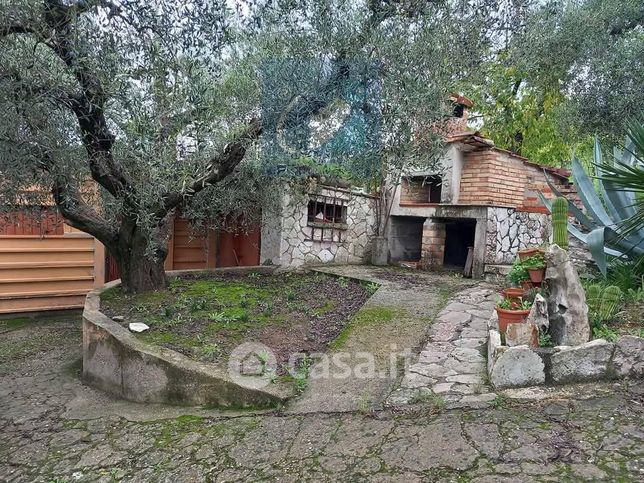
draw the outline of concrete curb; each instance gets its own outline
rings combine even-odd
[[[138,339],[124,327],[100,312],[100,292],[120,285],[120,279],[94,290],[87,295],[83,312],[83,379],[87,383],[119,398],[142,403],[166,403],[178,405],[199,405],[236,408],[253,407],[258,408],[279,406],[292,395],[275,386],[258,389],[248,388],[235,383],[224,370],[216,366],[198,362],[172,350],[148,344]],[[231,269],[169,271],[168,276],[173,277],[190,274],[233,272],[265,272],[272,273],[277,267],[235,267]]]

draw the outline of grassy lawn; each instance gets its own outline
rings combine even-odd
[[[250,341],[264,343],[274,351],[280,364],[284,364],[292,353],[322,351],[341,334],[348,320],[356,313],[368,298],[373,288],[348,279],[337,278],[318,273],[288,273],[269,275],[254,273],[244,275],[220,273],[204,278],[173,278],[167,290],[131,296],[123,294],[119,287],[102,292],[101,310],[109,316],[123,316],[125,327],[131,322],[142,322],[150,326],[150,330],[139,335],[143,340],[178,351],[194,359],[207,362],[226,361],[231,350],[241,343]]]

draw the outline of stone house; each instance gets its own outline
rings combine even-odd
[[[473,277],[503,273],[516,256],[519,249],[548,242],[551,233],[549,214],[538,198],[538,190],[549,198],[553,197],[545,176],[569,199],[578,202],[576,192],[568,179],[570,173],[563,169],[544,168],[531,162],[526,158],[499,148],[478,133],[467,130],[467,113],[472,103],[464,97],[452,97],[455,108],[454,117],[448,122],[447,149],[440,172],[407,172],[395,192],[389,227],[390,258],[392,262],[417,261],[425,268],[448,266],[463,268],[471,251]]]
[[[294,268],[302,266],[329,263],[364,263],[370,260],[371,241],[375,231],[375,199],[360,190],[327,186],[318,186],[302,194],[295,189],[285,190],[278,212],[264,212],[262,221],[260,258],[262,263],[269,263]]]

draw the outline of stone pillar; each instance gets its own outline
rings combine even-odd
[[[480,218],[476,219],[475,236],[473,254],[473,263],[472,274],[473,278],[484,278],[485,260],[486,251],[487,231],[487,220]]]
[[[435,222],[428,218],[423,226],[421,257],[422,266],[426,268],[437,267],[443,265],[446,235],[445,224]]]

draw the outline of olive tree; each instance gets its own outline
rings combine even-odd
[[[117,262],[125,291],[138,292],[166,286],[163,263],[167,254],[168,220],[178,212],[196,216],[204,225],[215,226],[231,217],[252,223],[275,196],[264,161],[282,131],[310,126],[312,121],[330,107],[351,78],[379,95],[354,110],[378,119],[382,128],[369,133],[358,154],[341,152],[358,177],[368,177],[375,166],[401,166],[411,159],[433,160],[439,142],[425,142],[431,149],[419,152],[418,132],[431,133],[426,127],[443,116],[445,98],[458,80],[476,68],[479,49],[490,38],[495,2],[489,0],[416,2],[380,0],[264,1],[82,0],[1,0],[0,9],[0,193],[2,206],[46,203],[51,196],[68,224],[100,239]],[[319,75],[304,76],[274,60],[309,59],[319,65]],[[351,77],[346,74],[359,65],[375,66],[373,73]],[[296,158],[311,152],[299,145],[300,153],[277,152],[277,156]],[[281,75],[281,83],[266,82]]]

